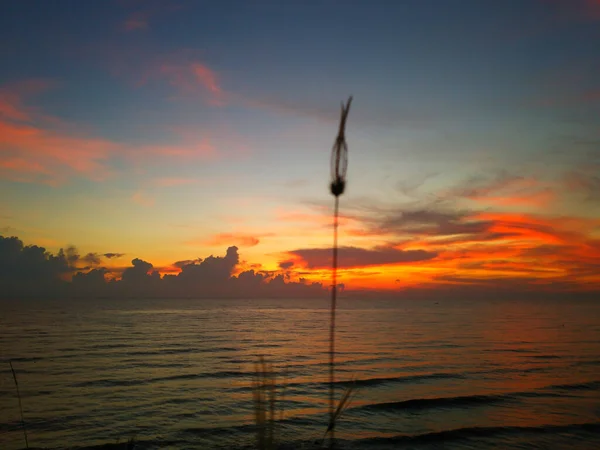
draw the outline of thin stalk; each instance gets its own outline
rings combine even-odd
[[[330,377],[329,384],[329,396],[330,422],[328,428],[330,435],[330,449],[334,449],[335,443],[335,422],[339,414],[336,414],[335,401],[335,339],[337,287],[338,245],[339,203],[339,196],[344,193],[346,182],[346,175],[348,160],[347,154],[348,150],[344,135],[346,122],[352,100],[350,96],[345,105],[342,102],[341,109],[341,113],[339,130],[332,149],[331,158],[331,178],[330,191],[335,198],[334,211],[334,231],[331,300],[330,328],[329,373]]]
[[[338,254],[338,228],[339,222],[338,218],[339,214],[339,196],[335,196],[334,217],[334,224],[333,222],[334,232],[332,274],[331,308],[330,317],[330,333],[329,370],[330,380],[329,398],[331,435],[330,436],[330,448],[334,449],[335,429],[335,341],[335,330],[336,312],[337,290],[337,276]]]
[[[9,363],[12,373],[17,393],[20,412],[21,420],[22,427],[24,435],[24,439],[26,444],[26,448],[29,449],[28,444],[28,439],[27,432],[24,419],[22,404],[20,392],[18,383],[16,373],[12,364],[12,361],[9,361]]]

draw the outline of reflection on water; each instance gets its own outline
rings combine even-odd
[[[56,448],[99,445],[136,435],[142,448],[243,447],[253,442],[251,380],[256,355],[266,355],[278,368],[288,368],[285,380],[285,417],[278,430],[288,448],[320,438],[325,430],[327,401],[327,301],[231,301],[126,301],[96,302],[5,302],[0,305],[0,443],[3,450],[23,447],[16,396],[7,360],[11,359],[18,374],[31,446]],[[445,448],[516,448],[527,443],[533,448],[600,448],[600,303],[508,301],[492,302],[356,301],[342,301],[338,317],[338,383],[340,392],[352,378],[360,390],[339,425],[338,437],[343,440],[342,448],[438,448],[442,441]]]

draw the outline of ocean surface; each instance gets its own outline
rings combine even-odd
[[[255,438],[252,380],[256,358],[263,354],[278,373],[279,401],[275,432],[282,449],[318,448],[327,424],[328,301],[311,300],[151,300],[34,302],[0,302],[0,449],[7,450],[24,448],[17,396],[8,361],[12,360],[19,383],[30,448],[112,448],[134,436],[140,449],[251,449]],[[337,343],[337,395],[354,380],[355,396],[337,426],[338,449],[600,449],[600,302],[529,301],[524,299],[452,301],[366,301],[341,299],[338,314]]]

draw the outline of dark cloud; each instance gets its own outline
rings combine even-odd
[[[521,184],[527,180],[526,177],[516,174],[511,173],[506,170],[501,170],[484,175],[483,174],[469,177],[456,185],[447,191],[446,196],[453,197],[475,198],[486,197],[493,193],[503,190],[516,184]]]
[[[225,297],[270,297],[274,296],[289,297],[310,297],[322,293],[323,287],[317,283],[309,284],[303,281],[299,282],[289,282],[281,275],[274,272],[249,270],[240,273],[236,276],[233,275],[237,268],[240,261],[237,247],[233,246],[228,248],[225,256],[210,256],[203,260],[197,260],[182,266],[179,275],[167,275],[163,276],[164,285],[169,293],[182,296]]]
[[[279,268],[286,270],[289,269],[294,266],[294,262],[292,261],[283,261],[279,263]]]
[[[0,236],[0,295],[7,298],[40,295],[47,291],[60,292],[64,284],[63,277],[70,272],[70,268],[66,253],[61,250],[56,256],[47,252],[45,248],[34,245],[24,246],[22,241],[15,237],[7,237]]]
[[[172,264],[172,266],[180,269],[184,267],[185,266],[203,262],[201,258],[196,258],[198,259],[190,260],[185,260],[177,261]]]
[[[391,210],[379,216],[366,220],[372,234],[410,235],[415,236],[446,236],[464,234],[470,234],[486,232],[493,225],[492,221],[475,220],[470,218],[466,212],[429,209],[415,209],[411,210]]]
[[[556,255],[562,253],[566,249],[564,245],[551,245],[547,244],[545,245],[540,245],[536,247],[529,248],[523,249],[520,253],[521,256],[526,258],[539,257],[544,257]]]
[[[378,265],[404,263],[411,263],[430,260],[436,257],[438,253],[421,250],[401,250],[390,247],[377,247],[373,249],[366,249],[355,247],[341,247],[338,252],[340,267],[344,268],[359,267]],[[311,248],[294,250],[289,253],[303,260],[308,268],[325,268],[331,266],[332,252],[331,248]]]
[[[282,275],[275,272],[249,270],[238,274],[240,261],[237,247],[229,247],[224,256],[210,256],[204,259],[184,260],[174,264],[182,270],[176,275],[161,275],[151,263],[138,258],[133,259],[130,266],[119,269],[89,266],[101,264],[100,254],[90,253],[81,258],[75,246],[60,249],[56,256],[37,246],[25,246],[17,237],[7,238],[0,236],[0,298],[45,297],[118,298],[197,298],[315,297],[325,291],[320,283],[309,283],[304,280],[293,282],[289,280],[289,275]],[[114,280],[114,275],[119,273],[122,278]],[[82,263],[88,263],[87,267],[82,267]]]
[[[59,252],[58,256],[65,259],[70,267],[74,268],[78,262],[80,258],[80,256],[76,247],[71,245],[64,250],[61,248]]]
[[[411,177],[405,178],[396,182],[396,187],[398,191],[407,197],[412,197],[417,198],[420,196],[419,189],[430,179],[438,175],[439,174],[432,172],[419,175],[415,175]]]
[[[80,259],[91,266],[96,266],[100,264],[101,264],[102,260],[100,255],[96,253],[88,253],[83,257]]]
[[[216,257],[211,255],[199,263],[193,263],[181,266],[182,272],[176,276],[185,282],[190,284],[209,283],[211,284],[223,282],[229,279],[232,273],[239,262],[238,248],[234,246],[228,248],[225,257]]]
[[[144,278],[150,274],[153,267],[151,263],[135,258],[132,262],[133,267],[128,268],[123,271],[122,278],[123,282],[129,283],[130,282],[136,282]]]
[[[93,269],[86,273],[82,272],[78,272],[73,276],[71,286],[71,291],[74,295],[81,296],[89,296],[102,297],[108,295],[109,287],[105,277],[108,272],[105,268],[99,268],[97,269]]]
[[[119,258],[125,255],[124,253],[104,253],[103,256],[109,259],[118,258]]]
[[[600,175],[598,174],[600,171],[600,165],[596,165],[593,172],[587,171],[573,171],[566,174],[564,180],[567,187],[570,191],[576,194],[582,195],[584,199],[590,202],[600,202]]]

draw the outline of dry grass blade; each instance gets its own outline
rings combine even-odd
[[[255,364],[253,383],[253,395],[254,403],[255,421],[257,428],[257,440],[256,445],[259,450],[270,450],[274,448],[275,442],[276,404],[277,397],[275,372],[274,372],[271,364],[266,362],[262,355]]]
[[[287,367],[285,367],[282,374],[281,391],[280,397],[279,402],[280,400],[279,422],[282,423],[284,419],[284,414],[285,394],[285,390],[288,373],[287,375]]]
[[[136,446],[136,441],[135,436],[134,436],[130,438],[127,443],[127,450],[134,450]]]
[[[26,447],[28,450],[28,439],[27,432],[24,419],[22,404],[20,392],[17,378],[16,373],[12,364],[12,361],[9,361],[9,363],[16,388],[19,405],[20,412],[21,418],[21,422],[23,430]]]
[[[350,404],[351,400],[355,393],[354,386],[349,386],[344,392],[333,415],[333,422],[336,422],[344,411],[345,411]],[[333,427],[333,423],[330,423],[328,428],[328,432]]]
[[[325,440],[327,433],[331,432],[335,428],[335,424],[343,413],[349,406],[351,402],[357,391],[357,390],[353,381],[352,385],[348,386],[342,395],[330,419],[330,422],[326,431],[323,437],[323,441]]]

